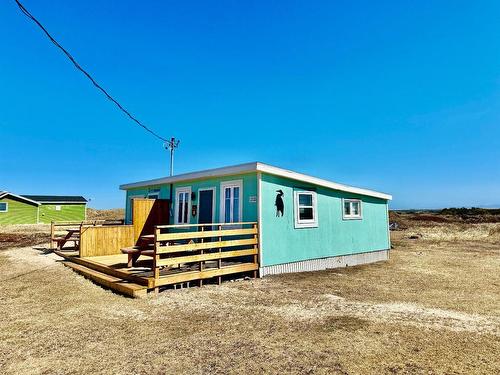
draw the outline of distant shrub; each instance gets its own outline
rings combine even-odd
[[[467,216],[477,216],[500,215],[500,209],[489,209],[473,207],[469,208],[461,207],[463,208],[446,208],[440,211],[440,214],[444,215]]]

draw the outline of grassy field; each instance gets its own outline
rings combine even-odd
[[[442,220],[436,215],[421,218],[397,214],[406,230],[392,232],[394,249],[388,262],[319,272],[284,275],[160,293],[160,297],[137,300],[125,298],[100,288],[60,264],[55,255],[32,249],[34,242],[45,240],[42,228],[24,229],[4,227],[0,231],[0,374],[103,373],[109,374],[204,373],[236,374],[245,373],[350,374],[499,374],[500,368],[500,223],[469,223],[463,220]],[[16,242],[15,231],[23,234]]]

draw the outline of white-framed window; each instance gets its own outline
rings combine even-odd
[[[61,205],[56,205],[55,207],[55,211],[61,211]]]
[[[149,189],[147,197],[149,199],[158,199],[160,194],[160,189],[158,188],[154,189]]]
[[[175,218],[175,224],[189,224],[190,213],[191,207],[191,187],[176,188]]]
[[[243,195],[243,184],[242,180],[237,180],[233,181],[227,181],[221,183],[221,187],[220,210],[220,221],[223,223],[236,223],[242,221]]]
[[[343,211],[343,219],[362,219],[362,201],[359,199],[343,199],[342,209]]]
[[[0,202],[0,213],[3,212],[8,212],[8,202]]]
[[[317,196],[316,192],[310,191],[295,191],[294,194],[295,223],[295,228],[303,228],[318,227],[317,201]]]

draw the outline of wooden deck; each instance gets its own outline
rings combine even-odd
[[[127,268],[127,254],[90,257],[79,257],[78,252],[58,251],[54,252],[66,260],[64,264],[79,273],[97,283],[120,293],[139,298],[145,297],[148,291],[152,291],[155,287],[164,286],[173,286],[177,287],[193,281],[221,277],[229,274],[250,272],[258,270],[258,265],[251,263],[222,261],[220,269],[217,261],[205,262],[203,270],[199,270],[199,263],[182,265],[175,269],[160,269],[160,283],[155,284],[154,272],[151,268],[152,257],[140,257],[136,267]]]
[[[135,297],[146,297],[148,290],[158,292],[159,288],[171,286],[176,287],[190,286],[194,284],[202,286],[204,280],[216,278],[219,285],[223,276],[234,274],[243,274],[250,273],[255,277],[259,268],[258,261],[258,255],[257,228],[256,223],[237,223],[237,229],[229,229],[217,223],[218,230],[183,231],[176,233],[162,233],[160,231],[171,228],[166,226],[156,227],[154,239],[154,256],[147,256],[141,255],[132,267],[128,267],[128,254],[117,254],[94,256],[83,256],[77,251],[62,251],[58,250],[54,252],[65,259],[64,264],[79,273],[99,284],[123,294]],[[250,225],[250,228],[242,228],[243,225]]]

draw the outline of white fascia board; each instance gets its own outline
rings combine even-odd
[[[261,163],[257,163],[257,170],[262,172],[308,183],[333,189],[361,195],[370,196],[386,200],[391,200],[392,196],[391,195],[366,189],[349,186],[310,176]]]
[[[156,185],[169,184],[179,182],[185,182],[200,179],[254,172],[261,172],[308,183],[333,189],[361,195],[370,196],[386,200],[392,200],[391,195],[366,189],[349,186],[291,171],[258,162],[254,162],[234,166],[219,168],[184,174],[139,182],[126,184],[120,186],[120,190],[126,190]]]
[[[77,201],[45,201],[43,202],[39,203],[43,205],[44,204],[83,204],[85,205],[89,202]]]
[[[37,205],[40,205],[40,203],[36,201],[26,198],[22,196],[17,195],[9,192],[3,192],[0,194],[0,198],[2,198],[6,196],[10,196],[15,197],[19,199],[33,203]]]
[[[225,176],[226,175],[232,175],[246,173],[256,171],[256,167],[257,163],[249,163],[233,166],[213,169],[177,175],[175,176],[143,181],[121,185],[120,186],[120,190],[126,190],[157,185],[167,184],[185,181],[190,181],[204,178]]]

